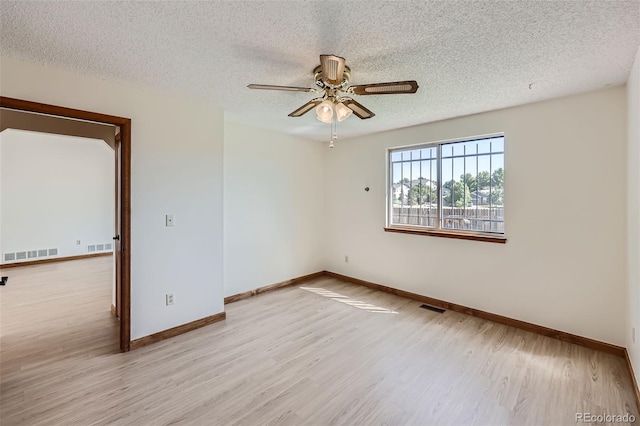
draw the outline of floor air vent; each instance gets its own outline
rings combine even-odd
[[[424,304],[423,303],[420,307],[424,309],[425,309],[439,313],[444,313],[445,311],[445,310],[440,308]]]

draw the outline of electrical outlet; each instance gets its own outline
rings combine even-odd
[[[80,245],[81,244],[81,240],[76,240],[76,245]]]
[[[345,255],[344,258],[345,263],[349,263],[349,256],[347,255]]]
[[[635,343],[636,341],[636,331],[635,327],[632,327],[632,342]]]
[[[169,306],[174,304],[174,295],[172,294],[166,294],[166,306]]]

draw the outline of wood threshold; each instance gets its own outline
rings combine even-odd
[[[297,284],[317,278],[322,276],[326,273],[322,271],[298,277],[292,279],[277,283],[261,287],[256,289],[241,293],[229,296],[224,298],[224,303],[227,304],[231,303],[261,294],[267,292],[279,289],[285,287]]]
[[[4,264],[0,264],[0,269],[36,265],[50,263],[78,260],[97,257],[108,256],[113,256],[113,252],[106,252],[104,253],[95,253],[78,255],[45,259],[34,260],[30,261],[19,262]]]
[[[634,371],[630,358],[629,354],[627,349],[625,347],[624,352],[624,356],[631,376],[632,384],[636,401],[637,406],[640,411],[640,390],[638,387],[638,385]]]
[[[427,229],[407,227],[384,227],[385,232],[389,232],[409,234],[457,239],[489,242],[494,243],[505,244],[508,240],[504,237],[467,232],[448,231],[432,229]]]
[[[624,357],[626,352],[626,348],[561,331],[515,319],[460,305],[402,290],[355,278],[328,271],[325,271],[325,275],[334,278],[371,288],[377,290],[418,301],[440,308],[445,309],[510,326],[534,333],[553,338],[622,357]]]
[[[225,311],[197,320],[175,327],[156,333],[137,339],[131,341],[131,350],[137,349],[166,339],[180,335],[188,332],[226,319],[226,313]]]

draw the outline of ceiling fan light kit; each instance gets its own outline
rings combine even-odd
[[[419,87],[416,81],[389,82],[349,86],[351,72],[350,68],[346,66],[344,58],[333,55],[320,55],[320,65],[314,69],[315,87],[311,88],[270,85],[251,84],[246,87],[251,89],[314,92],[323,96],[308,102],[289,114],[290,117],[300,117],[315,108],[317,120],[331,125],[332,134],[329,146],[333,148],[337,138],[336,121],[342,122],[353,114],[362,119],[368,119],[374,117],[374,113],[356,101],[346,95],[414,94]]]
[[[317,119],[322,122],[330,124],[333,119],[333,105],[331,100],[326,99],[317,106],[316,109]]]
[[[352,115],[353,111],[342,103],[338,103],[336,106],[336,118],[337,118],[339,122],[341,122],[348,118],[348,117]]]

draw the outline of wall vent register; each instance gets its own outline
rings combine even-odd
[[[91,253],[108,251],[112,251],[113,249],[113,244],[111,243],[102,243],[98,244],[92,244],[87,246],[87,252]]]
[[[58,256],[59,252],[58,248],[51,248],[49,249],[28,250],[6,253],[3,254],[2,258],[3,262],[7,262],[22,261],[30,260],[42,258],[49,258],[53,257]]]
[[[15,262],[40,259],[45,258],[50,258],[59,256],[59,248],[50,248],[48,249],[28,250],[22,251],[3,253],[2,258],[2,262]],[[110,241],[109,243],[93,244],[87,246],[87,253],[104,252],[108,252],[113,250],[113,245]]]

